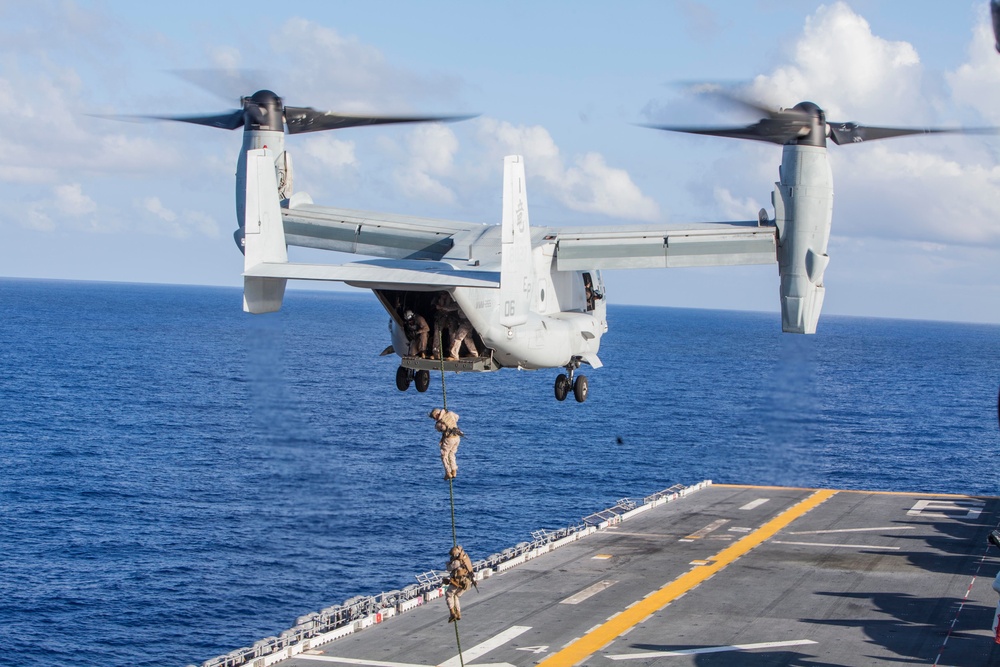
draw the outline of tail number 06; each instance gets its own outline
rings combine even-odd
[[[515,300],[509,300],[504,302],[504,316],[509,317],[515,314]]]

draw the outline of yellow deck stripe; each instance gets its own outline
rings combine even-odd
[[[580,663],[610,643],[620,635],[721,570],[770,538],[795,520],[835,495],[838,491],[820,490],[781,513],[750,534],[716,554],[707,565],[695,567],[653,593],[539,663],[537,667],[571,667]]]

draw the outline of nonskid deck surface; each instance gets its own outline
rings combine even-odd
[[[906,664],[977,665],[1000,664],[1000,649],[989,631],[998,596],[990,586],[1000,564],[1000,553],[987,551],[986,535],[1000,519],[1000,499],[715,485],[675,502],[659,506],[485,580],[463,596],[459,628],[465,666],[588,665],[634,667],[645,665],[845,665]],[[314,667],[339,664],[395,667],[460,666],[455,633],[442,598],[370,628],[278,663],[284,667]]]

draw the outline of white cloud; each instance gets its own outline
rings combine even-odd
[[[903,138],[851,146],[828,145],[835,185],[834,232],[841,235],[949,245],[985,244],[1000,247],[1000,169],[989,149],[997,140],[979,137],[940,136]],[[820,104],[831,121],[849,120],[872,125],[924,126],[935,110],[948,109],[954,100],[928,97],[924,89],[925,72],[915,48],[908,43],[888,41],[872,33],[870,24],[842,1],[819,9],[808,20],[790,52],[790,61],[755,79],[750,90],[754,97],[785,106],[807,99]],[[1000,61],[982,24],[974,32],[969,61],[948,77],[960,102],[978,88],[1000,89]],[[762,165],[771,170],[780,159],[778,150],[761,155],[757,145],[741,147],[743,174],[725,191],[715,190],[717,204],[735,214],[733,204],[752,201],[743,194],[752,178],[757,189]]]
[[[46,213],[42,204],[38,203],[34,203],[25,207],[23,215],[18,216],[23,225],[28,228],[44,232],[51,232],[55,230],[55,225],[50,216]]]
[[[205,213],[196,211],[184,211],[183,217],[194,230],[202,235],[212,238],[217,238],[221,236],[219,225],[213,217]]]
[[[655,201],[644,195],[635,184],[626,170],[608,166],[603,156],[599,153],[591,152],[575,159],[576,166],[566,170],[564,183],[565,195],[562,200],[568,207],[578,210],[603,214],[620,218],[653,221],[660,217],[659,208]]]
[[[459,147],[459,142],[452,129],[443,124],[436,123],[416,126],[409,134],[407,140],[408,147],[412,155],[412,162],[429,173],[446,175],[452,172],[454,159]]]
[[[149,197],[142,200],[141,205],[144,210],[152,214],[157,218],[166,222],[175,222],[177,219],[177,214],[166,208],[164,206],[158,197]]]
[[[721,186],[715,186],[714,191],[715,201],[720,208],[725,219],[750,220],[756,219],[761,206],[757,200],[751,197],[741,199],[733,195],[729,189]]]
[[[34,167],[25,167],[13,165],[0,165],[0,181],[19,184],[30,184],[49,183],[55,181],[58,177],[58,170],[52,168]]]
[[[779,106],[791,106],[799,101],[808,100],[815,102],[825,109],[829,118],[840,122],[889,114],[897,123],[909,108],[922,109],[920,90],[922,72],[918,55],[914,47],[906,42],[892,42],[874,35],[868,22],[842,1],[819,8],[813,16],[807,18],[803,32],[792,50],[792,62],[778,68],[771,74],[756,77],[750,90],[757,98]]]
[[[394,178],[404,195],[439,203],[454,203],[456,198],[454,192],[442,182],[442,177],[451,177],[454,172],[454,160],[459,147],[458,139],[450,128],[442,124],[429,124],[416,127],[407,135],[406,146],[409,157],[406,164],[394,170]]]
[[[951,89],[955,101],[973,109],[993,125],[1000,123],[1000,57],[997,53],[994,44],[994,36],[987,12],[983,10],[979,21],[974,28],[968,51],[968,61],[946,75],[946,79]]]
[[[76,217],[84,216],[93,213],[97,210],[97,204],[88,196],[83,193],[81,184],[75,183],[73,184],[56,186],[54,190],[55,196],[55,200],[54,205],[57,210],[65,215]]]
[[[643,194],[625,170],[608,166],[603,156],[592,152],[573,158],[573,166],[568,166],[549,132],[541,126],[515,126],[507,122],[484,118],[479,121],[479,140],[487,147],[490,154],[519,154],[524,156],[527,176],[530,183],[538,183],[546,194],[552,197],[571,210],[612,216],[616,218],[652,221],[660,219],[659,206],[653,199]]]
[[[303,153],[316,161],[324,167],[335,172],[351,167],[358,167],[359,163],[355,154],[355,144],[351,141],[343,141],[335,138],[333,134],[327,133],[319,133],[304,140],[299,147]]]
[[[179,214],[165,207],[157,196],[145,198],[135,203],[138,209],[151,215],[155,220],[154,224],[150,225],[140,222],[140,230],[150,233],[169,236],[180,239],[188,238],[194,232],[207,237],[216,238],[220,236],[219,226],[213,217],[203,212],[186,210]]]
[[[364,43],[355,37],[341,35],[337,30],[300,18],[293,18],[284,23],[271,37],[273,51],[290,63],[283,77],[286,92],[275,91],[289,97],[289,103],[350,113],[394,113],[412,109],[415,100],[453,98],[460,86],[457,80],[447,76],[429,77],[392,64],[378,48]],[[290,101],[293,94],[303,100]]]
[[[210,55],[210,59],[215,67],[227,71],[236,71],[241,65],[241,55],[239,51],[236,47],[231,47],[221,46],[213,49]]]
[[[864,147],[864,154],[842,158],[840,154],[834,162],[836,190],[845,193],[835,204],[834,224],[840,233],[894,239],[903,239],[949,245],[988,245],[1000,247],[1000,199],[995,194],[1000,191],[1000,166],[966,163],[924,150],[900,150],[880,144]]]
[[[104,106],[95,106],[88,96],[91,92],[82,85],[79,73],[71,66],[62,66],[51,61],[48,57],[20,54],[0,58],[0,94],[6,101],[10,113],[6,116],[5,143],[0,163],[24,169],[42,169],[57,173],[80,169],[110,173],[125,171],[151,171],[156,168],[173,166],[180,162],[177,151],[170,144],[143,137],[142,127],[86,115],[109,110]]]
[[[53,232],[60,228],[99,232],[108,232],[111,227],[103,217],[96,215],[98,208],[97,203],[83,191],[83,186],[79,183],[54,185],[40,190],[34,189],[23,193],[23,198],[8,205],[9,217],[13,218],[23,227],[45,232]]]

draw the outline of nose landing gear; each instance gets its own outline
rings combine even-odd
[[[554,388],[555,398],[559,401],[564,401],[572,387],[576,401],[581,403],[586,400],[589,390],[588,381],[586,376],[581,374],[574,379],[575,370],[579,368],[580,364],[580,359],[574,359],[566,366],[567,374],[560,374],[556,377]]]
[[[407,391],[410,385],[411,381],[415,384],[417,391],[422,393],[427,391],[430,383],[430,373],[426,370],[412,370],[401,366],[397,369],[396,378],[396,386],[401,391]]]

